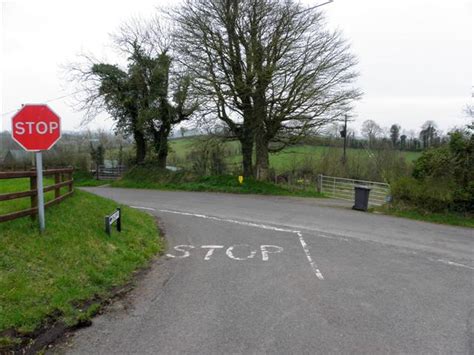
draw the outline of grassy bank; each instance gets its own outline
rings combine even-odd
[[[411,219],[433,223],[450,225],[457,226],[474,228],[474,215],[456,213],[452,212],[436,213],[424,211],[413,207],[382,206],[376,209],[376,211],[381,212],[385,214]]]
[[[287,196],[316,197],[321,197],[323,196],[314,189],[291,189],[290,187],[282,186],[267,182],[256,181],[252,179],[245,179],[241,185],[239,182],[237,176],[216,176],[198,177],[188,172],[171,172],[167,170],[158,169],[152,165],[136,166],[128,172],[122,179],[114,182],[110,185],[117,187],[154,189],[173,190],[196,191],[222,192],[246,194],[280,195]]]
[[[36,224],[28,217],[18,219],[0,224],[0,326],[0,347],[13,344],[23,337],[43,327],[54,320],[60,320],[71,326],[93,314],[98,308],[98,304],[89,300],[100,300],[106,297],[111,289],[130,280],[135,270],[146,265],[149,260],[163,248],[154,218],[142,212],[125,207],[123,209],[123,228],[121,233],[114,231],[110,237],[104,233],[104,216],[113,212],[117,206],[115,202],[81,191],[75,191],[74,195],[46,210],[46,232],[40,236]],[[14,180],[21,185],[25,181]]]

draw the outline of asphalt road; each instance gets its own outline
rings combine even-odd
[[[447,353],[474,354],[474,233],[472,229],[444,226],[354,211],[336,202],[325,200],[204,193],[174,192],[103,188],[86,189],[128,205],[143,208],[161,219],[168,243],[168,255],[161,258],[127,297],[113,304],[106,313],[94,319],[92,326],[81,330],[55,351],[76,354],[154,354],[195,353],[199,354],[246,353],[316,354],[339,353]]]

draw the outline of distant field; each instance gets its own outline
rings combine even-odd
[[[337,147],[318,146],[302,145],[284,148],[281,152],[270,154],[270,165],[279,173],[289,170],[300,165],[306,160],[310,159],[315,160],[319,159],[325,154],[329,153],[342,155],[344,149]],[[187,154],[193,149],[202,137],[193,137],[191,138],[183,138],[171,140],[170,143],[172,150],[171,157],[176,157],[178,162],[185,167],[189,166],[190,162],[186,161]],[[240,146],[240,142],[235,141],[226,143],[231,154],[227,158],[228,163],[240,164],[241,156],[239,152]],[[358,156],[362,158],[369,158],[369,151],[362,149],[356,149],[348,148],[347,153],[348,157],[353,156]],[[409,163],[415,160],[422,154],[419,152],[399,152]]]

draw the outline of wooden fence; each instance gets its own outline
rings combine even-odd
[[[31,201],[31,208],[11,213],[0,215],[0,222],[3,222],[30,215],[33,219],[38,212],[37,201],[37,176],[36,171],[0,172],[0,179],[30,178],[30,190],[10,193],[0,194],[0,202],[22,198],[26,197],[30,197]],[[45,203],[45,208],[60,202],[73,193],[73,168],[64,168],[60,169],[51,169],[42,171],[44,176],[54,176],[55,184],[44,187],[43,191],[45,192],[54,191],[55,198]],[[64,194],[61,195],[61,188],[66,186],[68,187],[68,191]]]

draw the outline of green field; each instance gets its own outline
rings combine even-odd
[[[154,255],[163,249],[163,243],[159,236],[155,220],[151,215],[123,206],[123,220],[121,233],[114,231],[110,237],[104,233],[104,216],[114,211],[117,206],[116,202],[82,191],[75,191],[73,195],[59,204],[46,209],[46,231],[42,235],[38,231],[37,222],[25,217],[0,224],[0,309],[0,353],[9,345],[25,340],[25,336],[45,325],[47,321],[60,320],[71,326],[89,317],[98,310],[101,301],[105,299],[112,288],[127,282],[138,268],[145,266]],[[0,192],[23,190],[29,188],[29,179],[1,180]],[[10,201],[6,204],[0,201],[0,213],[25,207],[25,202],[12,206]],[[8,330],[9,337],[2,335]]]
[[[322,159],[324,155],[338,156],[342,157],[343,149],[338,147],[314,146],[310,145],[297,145],[288,147],[277,153],[270,154],[270,166],[275,169],[276,173],[279,174],[305,164],[309,161],[314,162]],[[191,163],[186,157],[201,140],[206,139],[206,137],[191,137],[189,138],[183,138],[175,139],[170,141],[171,151],[170,157],[172,161],[177,161],[177,165],[187,168]],[[237,165],[241,164],[240,145],[239,141],[225,142],[229,154],[226,157],[227,163]],[[347,148],[347,158],[353,157],[363,159],[369,159],[372,152],[364,149],[359,149]],[[421,154],[420,152],[410,152],[404,151],[398,152],[400,156],[405,158],[407,162],[412,162],[418,158]]]

